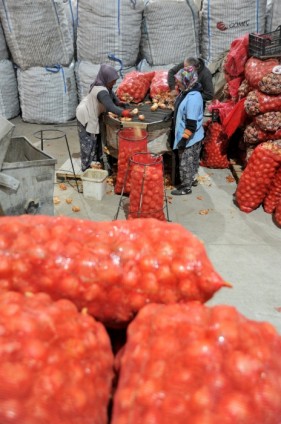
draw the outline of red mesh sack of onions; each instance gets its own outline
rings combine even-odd
[[[281,107],[281,95],[269,95],[262,93],[257,90],[253,90],[247,95],[245,103],[245,109],[248,115],[254,116],[263,113],[274,111],[280,111]]]
[[[234,307],[222,305],[209,307],[193,302],[187,305],[149,305],[143,308],[128,328],[126,345],[120,359],[120,378],[114,400],[112,424],[146,423],[177,424],[219,424],[254,424],[259,423],[276,424],[280,423],[281,409],[280,395],[281,391],[281,337],[270,323],[253,321],[240,314]]]
[[[122,192],[126,194],[130,193],[131,187],[131,170],[129,166],[129,161],[132,155],[137,152],[147,152],[147,138],[148,134],[146,130],[139,128],[124,128],[118,131],[118,165],[117,169],[116,182],[114,188],[115,194],[121,194]]]
[[[125,102],[129,102],[138,103],[142,101],[145,97],[149,90],[152,79],[154,75],[154,72],[143,72],[133,71],[127,74],[126,74],[124,78],[118,87],[116,93],[119,99]]]
[[[218,109],[220,111],[219,112],[220,121],[223,125],[224,121],[230,113],[234,108],[235,106],[235,102],[231,100],[228,100],[224,102],[221,102],[217,100],[214,100],[208,108],[208,109],[212,114],[212,112],[214,109]]]
[[[262,60],[254,57],[250,57],[247,61],[245,65],[244,74],[245,72],[245,77],[247,80],[250,86],[254,88],[258,88],[259,87],[259,83],[265,75],[271,73],[273,68],[279,64],[278,60],[273,58],[265,60]]]
[[[253,90],[250,86],[247,80],[245,78],[241,83],[238,89],[238,95],[239,99],[240,99],[247,96],[248,93]]]
[[[269,131],[273,132],[278,131],[281,127],[281,112],[279,111],[274,111],[272,112],[268,112],[254,117],[254,122],[257,123],[260,128],[265,131]]]
[[[254,150],[249,160],[247,165],[240,178],[235,195],[237,204],[242,211],[249,213],[258,207],[263,201],[268,192],[277,169],[281,163],[281,147],[273,142],[266,142],[258,145]]]
[[[168,85],[168,71],[155,71],[155,74],[151,82],[150,89],[150,97],[158,99],[163,98],[170,92],[170,89]]]
[[[192,300],[207,301],[221,287],[230,285],[221,278],[208,259],[203,243],[179,224],[164,222],[154,219],[135,219],[126,221],[101,222],[73,219],[66,217],[53,217],[37,216],[1,217],[0,222],[0,271],[1,289],[11,289],[22,292],[46,292],[54,299],[66,298],[73,301],[80,310],[86,307],[89,313],[101,321],[111,326],[124,325],[135,316],[136,312],[149,302],[160,303],[186,302]]]
[[[247,126],[244,131],[244,138],[247,143],[253,144],[257,144],[270,140],[277,140],[281,139],[281,129],[275,132],[271,132],[265,131],[260,128],[259,127],[257,123],[253,122],[251,124],[247,125]]]
[[[280,199],[276,207],[274,214],[274,219],[276,223],[280,228],[281,226],[281,201]]]
[[[128,219],[139,218],[154,218],[164,221],[166,220],[164,212],[164,187],[163,164],[163,157],[160,155],[156,155],[149,153],[136,153],[130,158],[131,180],[131,187]]]
[[[281,66],[279,65],[273,68],[272,72],[264,76],[258,84],[258,89],[264,93],[276,95],[281,93]]]
[[[202,151],[202,157],[200,165],[206,167],[223,169],[229,167],[229,162],[227,158],[227,153],[228,139],[224,132],[220,123],[216,122],[211,122],[207,128]]]
[[[107,424],[107,409],[111,392],[111,387],[113,375],[113,357],[109,338],[103,326],[85,313],[79,313],[73,303],[67,300],[52,301],[48,295],[42,293],[28,296],[15,292],[0,293],[0,325],[1,329],[0,340],[0,424],[18,423],[23,424],[74,424],[78,423],[89,424]]]
[[[244,72],[244,67],[247,61],[248,57],[248,52],[249,36],[250,35],[246,34],[232,41],[230,45],[230,50],[226,56],[223,66],[224,70],[229,76],[236,77],[241,76]]]
[[[269,213],[273,213],[276,207],[281,200],[281,167],[279,167],[275,174],[270,188],[263,202],[263,205],[265,212]]]

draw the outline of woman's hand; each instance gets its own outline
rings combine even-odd
[[[128,118],[132,118],[133,116],[130,110],[126,109],[122,111],[121,116],[124,117]]]

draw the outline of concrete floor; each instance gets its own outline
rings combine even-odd
[[[226,304],[235,306],[242,314],[251,319],[271,322],[281,335],[281,263],[280,259],[281,245],[281,230],[273,223],[271,215],[266,214],[261,207],[249,214],[242,213],[233,203],[233,197],[236,187],[236,181],[229,181],[228,177],[232,175],[229,170],[216,170],[204,168],[199,168],[200,182],[191,195],[176,197],[169,196],[171,192],[167,190],[169,215],[171,221],[181,224],[204,242],[208,255],[214,266],[224,279],[234,284],[232,289],[221,289],[208,303],[209,305]],[[120,196],[114,194],[113,186],[108,185],[105,196],[102,201],[87,199],[82,194],[77,192],[76,184],[72,180],[66,183],[68,190],[61,190],[57,182],[54,186],[54,195],[60,198],[60,203],[55,206],[55,214],[99,221],[112,221],[117,211]],[[24,136],[40,149],[40,142],[33,136],[34,132],[46,128],[55,128],[66,132],[73,158],[79,158],[79,143],[75,121],[64,126],[40,125],[25,123],[18,117],[11,120],[15,127],[13,136]],[[57,170],[67,160],[68,155],[64,140],[56,140],[44,143],[44,151],[57,159]],[[72,205],[80,206],[80,212],[72,212]],[[71,197],[73,201],[71,206],[65,202],[66,197]],[[117,219],[125,218],[122,207]]]

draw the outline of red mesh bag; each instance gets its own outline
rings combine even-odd
[[[262,60],[254,57],[250,57],[252,58],[249,58],[245,65],[245,77],[249,83],[251,87],[256,88],[258,88],[259,84],[263,77],[271,72],[273,68],[279,64],[278,60],[273,58],[265,60]]]
[[[124,128],[119,131],[118,136],[118,161],[116,181],[115,185],[114,190],[116,194],[120,194],[123,189],[123,193],[130,193],[131,186],[130,177],[131,172],[129,168],[129,160],[132,155],[137,152],[147,152],[147,137],[148,135],[146,130],[138,128]]]
[[[163,209],[164,209],[164,187],[163,164],[163,160],[162,156],[149,153],[136,153],[130,158],[131,182],[131,187],[128,219],[139,218],[154,218],[164,221],[166,220]]]
[[[223,129],[225,134],[230,138],[239,127],[243,126],[247,118],[247,116],[244,105],[246,99],[244,98],[240,100],[239,100],[224,119],[223,122]]]
[[[233,100],[224,101],[226,102],[221,102],[217,100],[214,100],[208,108],[208,109],[211,113],[213,110],[214,109],[218,109],[219,111],[220,122],[223,124],[225,119],[235,106],[235,102],[231,101]]]
[[[281,139],[281,129],[275,132],[272,132],[264,131],[254,122],[250,124],[245,128],[244,135],[245,142],[252,144],[257,144],[270,140],[276,140]]]
[[[248,115],[253,116],[263,113],[274,111],[280,111],[281,107],[281,95],[275,96],[262,93],[257,90],[254,90],[249,93],[246,98],[245,105],[245,109]]]
[[[238,100],[239,95],[238,91],[242,81],[242,78],[235,78],[228,82],[228,90],[230,98],[235,102]]]
[[[274,176],[271,186],[264,200],[263,205],[265,212],[269,213],[273,213],[276,207],[281,200],[281,167],[279,167],[275,175]]]
[[[281,390],[281,338],[277,331],[270,323],[252,321],[241,314],[233,307],[224,305],[209,307],[193,302],[187,305],[150,305],[143,308],[127,330],[128,339],[121,360],[120,378],[114,400],[112,424],[146,423],[177,424],[219,424],[243,423],[252,424],[259,423],[276,424],[280,422],[281,410],[280,394]]]
[[[221,124],[217,122],[211,122],[207,128],[202,151],[202,159],[199,165],[206,167],[223,169],[229,167],[229,162],[227,158],[227,154],[228,138],[224,133]]]
[[[217,273],[208,258],[203,244],[181,225],[161,221],[154,219],[135,219],[127,221],[97,222],[60,217],[36,216],[2,217],[0,221],[0,277],[2,289],[11,289],[23,292],[46,292],[54,299],[66,298],[73,301],[79,309],[87,308],[88,312],[99,320],[111,326],[125,324],[135,316],[139,309],[149,302],[160,303],[186,302],[191,300],[206,301],[223,286],[229,286]]]
[[[276,223],[280,228],[281,226],[281,202],[280,199],[276,207],[274,215],[274,219]]]
[[[154,75],[154,72],[143,72],[133,71],[127,74],[126,74],[124,78],[118,87],[116,93],[119,99],[125,102],[129,102],[138,103],[142,101],[145,97],[149,90],[152,79]]]
[[[251,87],[246,79],[244,79],[241,83],[238,90],[238,95],[240,99],[247,96],[248,93],[254,89]]]
[[[244,73],[244,67],[247,61],[248,57],[248,52],[249,36],[250,35],[246,34],[232,41],[230,46],[230,50],[227,55],[224,62],[224,69],[230,76],[235,77],[239,76]]]
[[[276,95],[281,94],[281,67],[279,66],[278,65],[279,71],[279,73],[272,72],[264,76],[258,84],[258,89],[264,93]]]
[[[168,85],[168,71],[155,71],[155,74],[152,80],[150,87],[150,97],[153,98],[159,99],[166,95],[166,94],[170,92],[170,89]]]
[[[281,149],[279,145],[272,143],[261,143],[253,151],[247,165],[240,178],[235,195],[237,204],[242,211],[247,213],[251,212],[259,206],[263,201],[268,192],[277,169],[281,163]]]
[[[23,424],[70,424],[74,423],[93,424],[107,424],[107,410],[110,397],[113,374],[113,357],[109,338],[103,326],[88,315],[79,313],[73,303],[67,300],[52,301],[48,295],[42,293],[27,297],[20,293],[12,292],[0,293],[0,324],[1,328],[0,341],[0,424],[18,423]]]
[[[281,127],[281,112],[279,111],[274,111],[272,112],[268,112],[254,117],[254,122],[257,123],[260,128],[265,131],[269,131],[273,132],[278,131]]]

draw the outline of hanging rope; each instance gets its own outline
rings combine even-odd
[[[120,69],[118,71],[121,77],[122,79],[123,77],[123,71],[122,73],[123,68],[123,64],[122,60],[116,57],[113,53],[109,53],[108,56],[109,59],[113,61],[118,62],[120,65]]]
[[[63,67],[60,65],[55,65],[52,67],[45,67],[46,71],[56,74],[54,73],[57,73],[61,71],[63,77],[64,87],[64,93],[68,92],[67,91],[66,86],[65,73]]]

